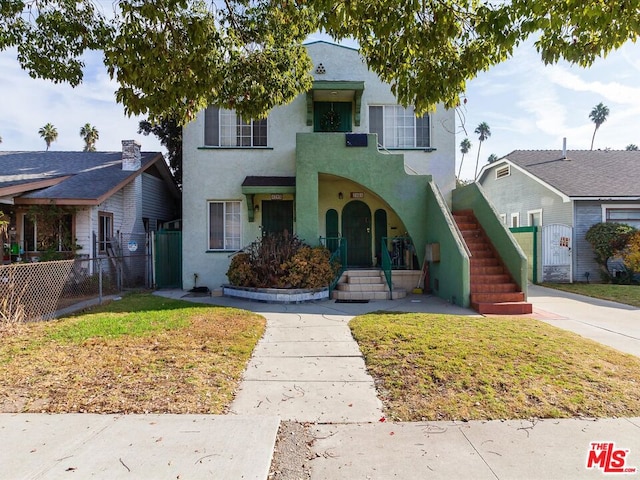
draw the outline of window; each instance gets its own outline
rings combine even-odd
[[[527,212],[529,224],[529,226],[536,226],[538,227],[542,226],[542,209],[538,209],[536,210],[532,210]]]
[[[512,213],[510,216],[510,228],[518,228],[520,225],[519,217],[519,213]]]
[[[63,214],[56,218],[48,219],[40,219],[40,222],[34,220],[30,213],[23,216],[23,226],[24,250],[32,252],[49,250],[60,252],[71,251],[73,248],[73,216],[70,214]]]
[[[208,248],[211,250],[239,250],[241,247],[241,201],[213,201],[209,203],[209,243]]]
[[[267,119],[245,121],[233,110],[222,109],[217,107],[208,107],[205,111],[205,134],[204,138],[206,146],[237,147],[258,147],[267,146]]]
[[[99,212],[99,228],[98,249],[100,253],[106,253],[108,247],[110,247],[110,242],[113,235],[113,214],[106,212]]]
[[[507,221],[506,214],[499,214],[500,220],[503,225],[506,225],[507,223]]]
[[[405,108],[395,105],[387,105],[383,106],[369,106],[369,115],[370,133],[376,133],[378,136],[378,143],[387,148],[430,148],[430,131],[429,118],[428,114],[421,117],[416,117],[413,108]]]
[[[606,208],[606,221],[611,222],[624,223],[635,227],[640,229],[640,208],[623,208]]]

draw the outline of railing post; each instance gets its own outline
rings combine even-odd
[[[99,285],[99,305],[102,305],[103,288],[102,269],[102,263],[101,259],[98,259],[98,265]]]

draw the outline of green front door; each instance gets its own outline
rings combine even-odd
[[[352,128],[352,102],[314,102],[314,132],[350,132]]]
[[[364,202],[355,200],[348,203],[344,208],[342,214],[342,235],[347,241],[347,262],[348,266],[363,267],[370,267],[372,263],[371,246],[371,212],[368,206]]]
[[[282,234],[286,230],[289,234],[293,234],[293,201],[289,200],[266,200],[262,202],[262,231],[263,235],[270,234]]]

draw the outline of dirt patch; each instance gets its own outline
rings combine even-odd
[[[310,471],[310,462],[313,457],[311,447],[313,443],[314,439],[310,433],[308,424],[304,424],[293,422],[281,422],[279,429],[268,479],[273,480],[307,480],[311,478]]]

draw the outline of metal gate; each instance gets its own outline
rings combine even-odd
[[[159,231],[155,233],[154,266],[155,282],[156,288],[182,288],[182,244],[181,231]]]
[[[554,283],[570,283],[573,281],[572,274],[572,227],[562,224],[551,224],[543,226],[542,231],[542,281]]]

